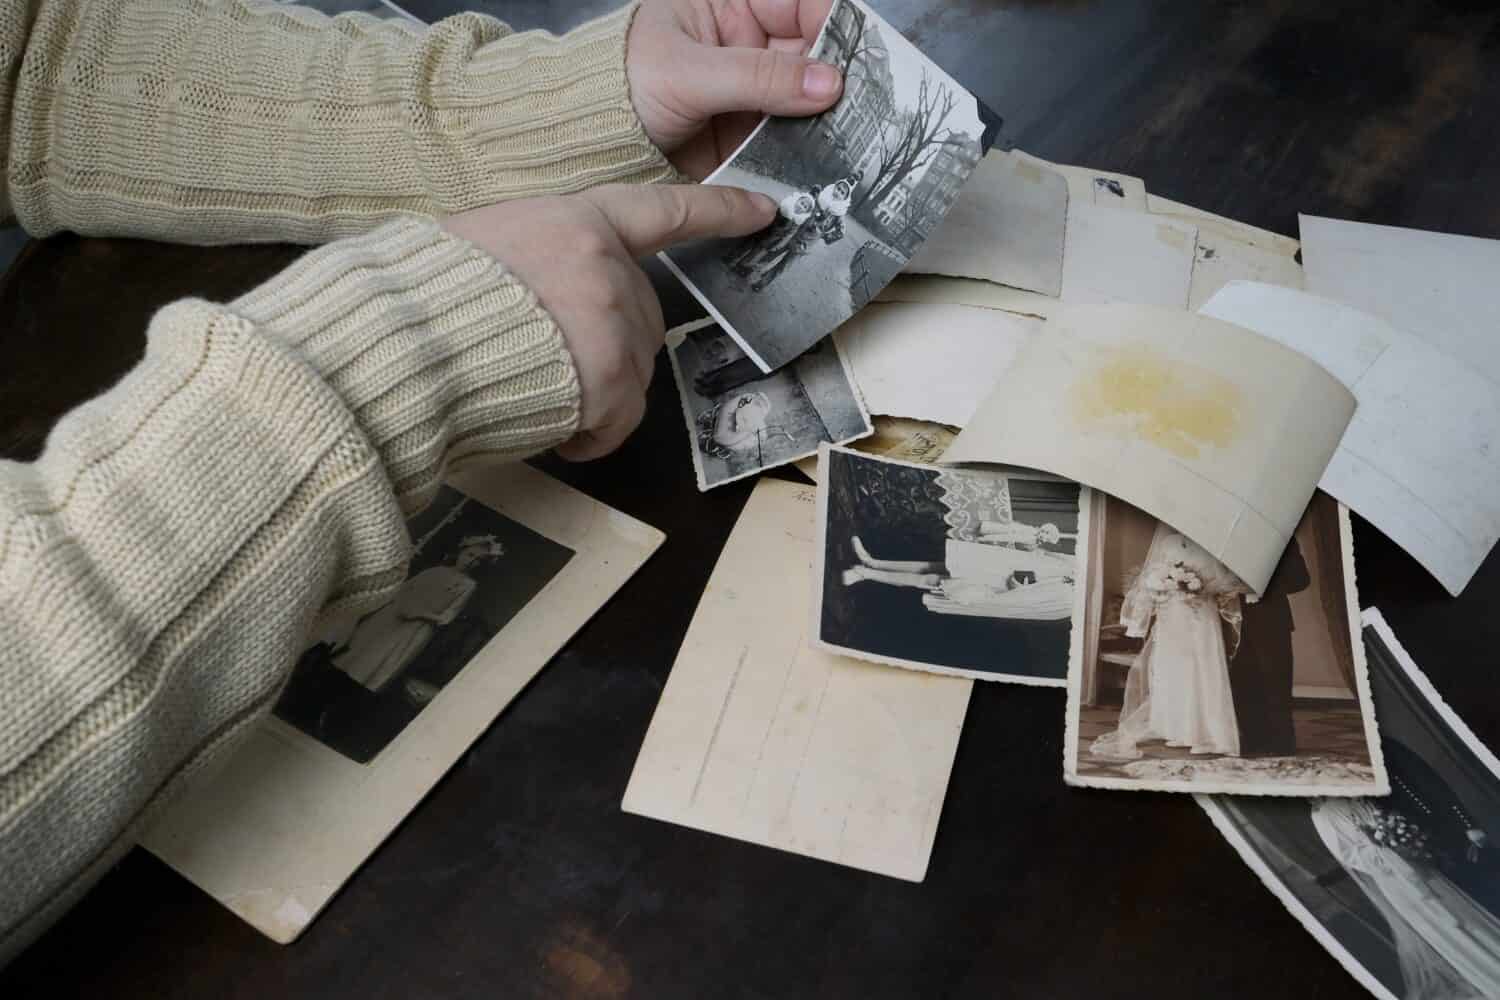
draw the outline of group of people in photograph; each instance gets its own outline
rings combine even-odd
[[[777,279],[794,260],[805,255],[820,241],[825,245],[834,245],[844,238],[844,217],[848,214],[861,176],[855,173],[825,186],[796,190],[781,199],[776,222],[763,233],[746,239],[737,249],[725,258],[724,264],[736,276],[749,279],[751,291],[760,292]]]

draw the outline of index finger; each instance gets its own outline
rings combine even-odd
[[[765,195],[727,186],[686,184],[682,185],[614,185],[593,189],[583,193],[606,218],[632,257],[644,257],[679,243],[708,238],[727,238],[747,235],[768,226],[776,214],[777,204]]]

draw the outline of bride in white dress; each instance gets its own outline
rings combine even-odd
[[[1399,960],[1406,1000],[1477,1000],[1500,997],[1500,920],[1444,875],[1421,848],[1420,841],[1402,833],[1403,823],[1374,799],[1356,798],[1320,799],[1312,808],[1312,822],[1325,846],[1370,898],[1389,924]]]
[[[1143,756],[1138,744],[1150,740],[1164,740],[1168,746],[1188,749],[1195,754],[1239,755],[1239,734],[1229,677],[1229,668],[1222,623],[1227,620],[1237,631],[1240,619],[1239,598],[1246,591],[1240,580],[1200,546],[1163,524],[1158,524],[1146,560],[1125,594],[1120,617],[1128,636],[1146,638],[1128,673],[1119,727],[1093,741],[1092,753],[1105,758],[1132,760]]]

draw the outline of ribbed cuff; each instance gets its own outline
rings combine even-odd
[[[631,100],[626,65],[627,35],[638,5],[633,3],[557,37],[534,31],[487,40],[482,25],[471,22],[475,15],[460,15],[435,24],[422,45],[440,64],[431,75],[434,85],[430,103],[437,118],[432,135],[442,137],[459,128],[482,174],[439,200],[448,205],[468,207],[506,198],[573,192],[606,183],[678,181],[681,176],[646,134]],[[451,148],[433,149],[428,154],[452,156]],[[425,60],[416,61],[420,73]]]
[[[471,458],[518,459],[563,442],[578,428],[580,388],[572,359],[556,326],[531,292],[489,255],[427,221],[405,220],[317,249],[228,307],[311,365],[345,401],[381,457],[404,510],[416,510],[432,497],[447,467]]]

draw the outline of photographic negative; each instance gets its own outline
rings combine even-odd
[[[768,118],[707,181],[767,194],[781,205],[777,220],[765,230],[744,238],[690,242],[662,253],[663,261],[766,373],[794,359],[857,311],[894,277],[941,222],[999,126],[976,100],[859,0],[837,0],[809,55],[840,67],[846,80],[842,97],[830,110],[808,118]]]
[[[367,763],[404,730],[471,658],[565,566],[574,552],[446,486],[430,506],[408,522],[414,548],[407,578],[391,601],[353,622],[336,625],[302,654],[273,714],[356,762]]]
[[[984,469],[936,468],[831,448],[820,453],[818,569],[814,617],[816,645],[834,652],[877,662],[973,678],[1062,687],[1066,673],[1075,580],[1080,563],[1079,525],[1088,508],[1088,491],[1073,483],[1045,477],[1036,479]]]
[[[1365,611],[1363,637],[1392,787],[1389,797],[1267,801],[1225,796],[1201,796],[1198,800],[1224,836],[1298,920],[1370,991],[1384,1000],[1431,998],[1493,998],[1500,992],[1500,763],[1447,705],[1403,649],[1376,609]]]
[[[791,363],[766,376],[714,320],[705,320],[676,329],[668,337],[668,351],[688,428],[699,489],[704,490],[815,454],[820,443],[844,443],[871,434],[872,424],[850,371],[837,345],[828,338]]]
[[[1167,525],[1116,498],[1096,493],[1086,533],[1089,556],[1085,583],[1078,592],[1070,667],[1065,774],[1068,783],[1112,788],[1292,795],[1382,795],[1388,788],[1380,757],[1362,647],[1358,640],[1349,512],[1326,495],[1317,492],[1259,597],[1200,546]]]

